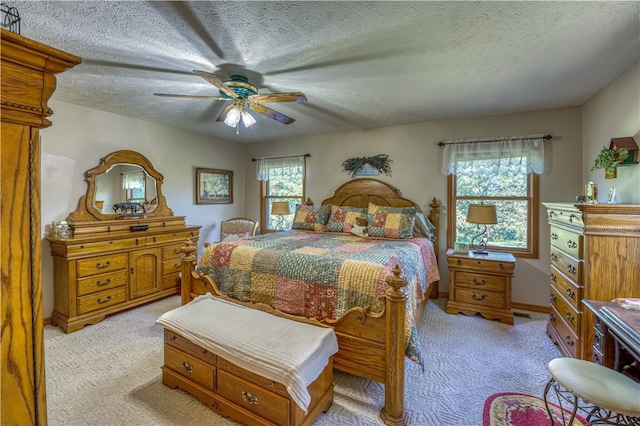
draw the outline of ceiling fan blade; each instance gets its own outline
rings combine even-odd
[[[154,93],[155,96],[164,97],[190,98],[199,99],[217,100],[224,101],[228,101],[229,99],[217,96],[208,96],[188,95],[172,94]]]
[[[282,123],[286,125],[293,123],[295,121],[294,119],[276,111],[263,105],[255,103],[248,103],[249,108],[259,113]]]
[[[193,73],[199,76],[216,87],[224,93],[232,98],[236,98],[237,94],[228,86],[221,80],[216,76],[214,74],[202,71],[194,70],[193,69]]]
[[[220,122],[224,121],[228,113],[234,106],[235,105],[231,104],[226,107],[225,108],[217,118],[216,121]]]
[[[300,92],[293,92],[289,93],[276,93],[258,94],[249,96],[249,99],[255,102],[306,102],[307,100],[306,96]]]

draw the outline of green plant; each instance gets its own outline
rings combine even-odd
[[[373,157],[357,157],[346,160],[342,163],[343,171],[349,171],[352,177],[356,177],[357,171],[364,167],[367,163],[373,168],[391,177],[391,172],[390,163],[392,162],[387,154],[380,154]]]
[[[606,148],[604,145],[602,149],[598,154],[595,160],[594,165],[591,169],[591,171],[598,169],[605,169],[606,172],[611,172],[616,164],[620,163],[625,161],[629,154],[626,148]]]

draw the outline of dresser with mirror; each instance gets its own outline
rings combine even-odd
[[[79,330],[86,325],[98,323],[108,315],[180,292],[181,249],[188,238],[197,242],[200,227],[187,225],[183,216],[175,216],[162,193],[163,177],[143,154],[121,149],[102,158],[98,166],[85,172],[85,179],[88,186],[87,193],[80,198],[77,209],[68,216],[69,236],[63,239],[58,236],[48,237],[54,262],[54,310],[51,321],[68,333]]]

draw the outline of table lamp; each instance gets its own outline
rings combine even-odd
[[[482,231],[475,236],[473,238],[471,242],[472,251],[477,254],[484,254],[488,253],[486,249],[488,240],[487,228],[486,224],[497,224],[497,217],[495,205],[485,204],[470,204],[467,212],[466,222],[471,223],[476,223],[479,229],[481,224],[483,226]],[[475,243],[477,239],[480,239],[479,245]]]
[[[289,202],[285,201],[280,201],[276,202],[273,202],[271,208],[271,215],[278,215],[278,220],[276,224],[275,230],[279,232],[279,231],[283,231],[284,227],[284,220],[283,215],[289,215],[290,211]]]

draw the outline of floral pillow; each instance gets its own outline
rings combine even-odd
[[[299,205],[296,206],[296,210],[292,226],[292,229],[299,229],[317,231],[324,231],[325,225],[328,221],[331,209],[331,204],[321,206]]]
[[[397,207],[379,206],[369,202],[367,218],[368,220],[368,233],[370,237],[376,237],[400,239],[408,239],[413,237],[413,230],[417,209],[414,207]]]
[[[367,210],[363,208],[352,207],[348,206],[339,206],[335,205],[331,207],[331,214],[325,227],[325,231],[332,232],[350,232],[352,227],[355,225],[358,218],[366,219],[367,215]]]

